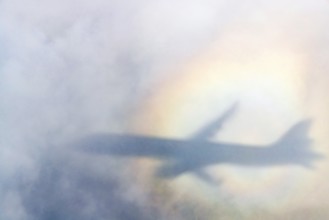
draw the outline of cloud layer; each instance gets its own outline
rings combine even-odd
[[[0,218],[9,220],[28,219],[166,219],[191,219],[191,213],[201,216],[208,212],[208,219],[219,217],[207,211],[211,208],[185,203],[169,193],[163,196],[158,190],[146,190],[129,160],[117,158],[96,158],[67,150],[67,143],[90,133],[128,132],[141,102],[155,92],[159,83],[178,74],[181,67],[212,47],[233,48],[240,49],[231,45],[220,45],[230,36],[245,36],[243,45],[252,45],[264,41],[265,46],[272,38],[287,39],[288,44],[307,59],[304,81],[308,107],[303,114],[308,114],[320,121],[327,121],[328,104],[321,96],[327,92],[327,65],[329,35],[328,20],[329,3],[324,1],[317,2],[292,0],[271,2],[261,1],[248,2],[240,1],[187,1],[161,0],[119,1],[31,0],[22,2],[17,0],[1,0],[0,5],[0,209]],[[323,133],[328,130],[324,122],[318,122],[318,129],[314,131],[319,137],[321,143],[327,143]],[[239,217],[238,212],[223,208],[226,212]],[[155,202],[157,196],[164,197]]]

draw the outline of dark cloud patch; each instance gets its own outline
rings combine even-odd
[[[138,198],[131,188],[134,187],[133,179],[127,178],[114,173],[124,172],[122,167],[114,171],[111,167],[108,167],[108,176],[102,177],[96,175],[81,167],[73,166],[74,163],[68,161],[73,158],[66,156],[65,160],[53,156],[46,158],[42,158],[42,162],[39,165],[40,169],[38,177],[32,183],[21,180],[21,184],[17,188],[22,197],[22,202],[29,219],[43,219],[47,220],[58,219],[68,220],[69,219],[79,219],[83,220],[92,219],[118,219],[122,220],[143,219],[162,219],[156,206],[149,204],[142,198]],[[131,194],[127,194],[130,190]]]

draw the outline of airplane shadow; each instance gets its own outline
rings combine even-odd
[[[155,175],[164,178],[174,178],[189,171],[207,182],[211,182],[212,178],[205,172],[202,169],[208,166],[218,164],[227,164],[258,167],[283,166],[296,165],[311,168],[315,160],[322,158],[322,155],[313,151],[311,147],[311,141],[308,137],[308,131],[311,124],[311,120],[303,120],[290,127],[282,136],[272,143],[267,145],[246,145],[242,144],[211,141],[208,139],[214,136],[227,120],[233,115],[237,108],[237,104],[235,104],[217,119],[212,122],[193,135],[190,139],[184,140],[133,135],[97,134],[82,138],[77,142],[73,144],[76,149],[87,153],[122,157],[141,158],[152,158],[164,161],[162,166],[157,169]]]

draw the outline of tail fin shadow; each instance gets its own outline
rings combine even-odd
[[[311,147],[313,141],[308,137],[308,133],[312,123],[310,119],[299,122],[288,130],[281,138],[272,145],[272,148],[276,150],[276,152],[285,152],[286,157],[291,157],[291,160],[296,162],[307,168],[312,168],[312,161],[323,158],[325,157],[320,154],[312,151]]]

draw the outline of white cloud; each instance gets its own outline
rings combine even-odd
[[[75,165],[69,164],[66,172],[59,162],[48,163],[48,160],[60,160],[64,157],[60,151],[50,151],[55,147],[61,148],[66,141],[93,132],[124,132],[142,97],[148,94],[158,82],[174,73],[166,70],[174,69],[207,48],[227,33],[242,30],[250,34],[261,33],[259,39],[269,38],[278,31],[280,35],[295,39],[296,48],[301,48],[299,53],[307,53],[311,64],[309,72],[313,69],[317,70],[312,76],[324,87],[320,82],[326,77],[329,29],[327,24],[329,5],[324,1],[315,2],[309,1],[255,1],[257,2],[198,0],[166,1],[162,0],[152,1],[142,0],[108,1],[98,0],[90,1],[62,0],[54,1],[28,0],[23,2],[16,0],[2,0],[0,4],[0,127],[0,181],[4,179],[0,197],[1,210],[6,210],[6,219],[27,219],[29,214],[42,215],[38,213],[33,213],[25,200],[34,196],[19,184],[27,184],[32,188],[45,187],[43,194],[49,193],[47,187],[56,177],[47,177],[47,172],[58,172],[60,181],[68,183],[67,189],[57,181],[58,186],[54,186],[56,193],[77,193],[75,187],[81,187],[89,191],[81,197],[72,198],[68,195],[62,195],[52,200],[62,212],[76,210],[76,206],[67,208],[57,204],[62,200],[73,201],[80,199],[88,204],[82,207],[88,207],[86,217],[100,211],[103,218],[108,214],[105,208],[98,208],[101,202],[114,201],[102,197],[97,204],[98,192],[94,192],[92,183],[79,182],[80,178],[85,182],[96,177],[108,184],[127,184],[128,191],[136,191],[132,200],[123,194],[116,199],[125,205],[135,202],[142,194],[137,187],[126,182],[125,176],[118,180],[98,176],[99,167],[90,170],[90,176],[78,175],[84,169],[83,165],[87,159],[78,157]],[[144,197],[141,206],[134,207],[135,211],[149,205]],[[45,157],[50,152],[59,154],[50,159]],[[43,170],[45,163],[50,169]],[[102,185],[104,191],[110,189]],[[113,175],[118,174],[109,168]],[[316,90],[315,95],[322,93]],[[118,162],[120,169],[124,167]],[[156,210],[153,206],[150,212]]]

